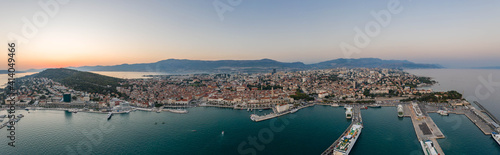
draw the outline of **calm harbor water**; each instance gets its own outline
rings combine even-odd
[[[82,154],[86,153],[95,154],[243,154],[254,149],[257,154],[319,154],[336,140],[351,122],[345,119],[345,109],[319,105],[303,109],[293,114],[261,122],[251,122],[248,116],[253,113],[242,110],[203,107],[189,108],[189,114],[177,114],[165,112],[157,113],[136,111],[129,114],[121,114],[115,115],[107,122],[105,114],[83,113],[72,114],[61,111],[40,110],[28,112],[23,110],[17,112],[27,115],[16,126],[16,148],[7,147],[7,132],[6,128],[0,130],[0,154],[69,154],[73,152]],[[362,110],[364,128],[351,154],[412,154],[419,155],[423,153],[418,142],[410,118],[397,118],[395,106]],[[500,148],[490,136],[485,135],[471,122],[463,115],[442,116],[435,114],[430,115],[447,138],[437,140],[446,154],[500,154]],[[494,81],[500,81],[500,72],[496,70],[444,70],[409,70],[409,72],[419,75],[432,77],[440,83],[432,87],[436,91],[456,90],[463,93],[467,96],[474,95],[474,88],[481,83],[478,79],[479,75],[486,78],[491,72]],[[496,103],[500,90],[495,92],[489,98],[478,100],[494,114],[499,116],[499,108]],[[258,141],[260,147],[256,148],[249,144],[249,137],[259,139],[259,134],[266,143]],[[275,126],[283,128],[278,133],[272,130]],[[257,113],[270,113],[269,109]],[[129,75],[140,75],[135,72]],[[6,114],[5,109],[0,114]],[[240,143],[242,148],[238,150]]]
[[[0,146],[1,154],[69,154],[73,150],[77,152],[89,152],[93,154],[239,154],[237,146],[244,142],[248,142],[248,137],[258,137],[260,132],[270,131],[272,121],[278,127],[283,129],[279,132],[274,132],[270,135],[262,134],[265,139],[270,141],[265,144],[258,142],[265,147],[261,151],[257,150],[257,154],[319,154],[326,148],[343,132],[350,122],[344,118],[344,108],[335,108],[328,106],[316,106],[306,108],[292,115],[287,115],[270,121],[256,122],[250,121],[249,116],[252,112],[228,109],[199,107],[195,108],[189,108],[190,114],[158,113],[137,111],[129,114],[114,115],[108,122],[105,114],[85,113],[81,112],[76,114],[66,113],[62,111],[39,110],[28,113],[24,111],[17,111],[26,115],[16,127],[17,148],[7,146],[7,138],[0,138]],[[7,133],[3,128],[0,132],[0,137],[6,137]],[[251,145],[247,145],[242,150],[249,149]],[[261,113],[270,113],[266,110]],[[283,123],[288,120],[288,125]],[[220,133],[224,131],[224,136]],[[107,126],[103,128],[99,126]]]
[[[24,111],[17,111],[26,115],[16,127],[17,147],[13,149],[6,145],[0,145],[3,154],[68,154],[72,152],[98,154],[240,154],[237,147],[244,142],[249,142],[247,137],[258,137],[261,131],[264,138],[270,140],[265,144],[259,141],[264,149],[258,150],[250,145],[245,145],[241,150],[245,150],[254,148],[258,154],[319,154],[341,135],[351,122],[345,118],[343,107],[316,106],[300,110],[297,113],[261,122],[252,122],[249,118],[251,111],[200,107],[189,108],[190,114],[157,113],[136,111],[129,114],[121,114],[115,115],[107,122],[105,114],[83,113],[72,114],[61,111],[41,110],[28,112]],[[420,149],[409,118],[397,118],[395,107],[386,107],[378,109],[370,109],[362,111],[365,127],[351,154],[408,154],[419,153]],[[283,129],[278,132],[272,132],[272,136],[268,134],[273,125]],[[7,133],[4,128],[0,133],[0,137],[7,137]],[[1,138],[0,144],[5,144],[9,141],[5,138]],[[260,113],[268,113],[271,111],[267,110]],[[220,133],[224,131],[224,136]]]

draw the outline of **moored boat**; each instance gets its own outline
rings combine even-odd
[[[109,112],[107,116],[108,121],[112,116],[114,114],[111,112]]]
[[[345,111],[346,117],[347,119],[351,119],[352,117],[352,112],[353,114],[352,107],[346,107],[346,113]]]
[[[403,117],[404,116],[404,112],[403,107],[402,105],[398,105],[397,107],[398,113],[398,117]]]
[[[496,144],[499,144],[500,146],[500,134],[495,132],[491,132],[493,133],[491,134],[493,139],[498,143]]]
[[[350,130],[347,134],[342,137],[341,141],[340,141],[336,144],[334,149],[333,152],[334,155],[348,155],[355,144],[362,130],[363,126],[361,123],[353,124]]]

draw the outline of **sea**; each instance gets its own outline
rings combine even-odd
[[[345,110],[341,107],[336,107],[318,105],[302,109],[295,113],[260,122],[254,122],[248,117],[252,114],[269,114],[271,110],[256,111],[238,110],[210,107],[201,107],[187,108],[189,114],[178,114],[166,112],[160,113],[137,111],[126,114],[116,114],[110,119],[106,120],[106,114],[88,113],[81,112],[75,113],[51,110],[32,110],[28,111],[20,109],[15,113],[21,113],[25,115],[15,127],[16,147],[6,145],[10,141],[7,137],[10,133],[4,128],[0,130],[0,154],[149,154],[273,154],[320,154],[334,142],[350,124],[350,120],[345,119]],[[397,111],[395,107],[382,107],[362,110],[364,127],[360,136],[351,152],[352,155],[379,154],[399,154],[422,155],[422,150],[416,136],[410,118],[397,118]],[[500,154],[500,147],[490,136],[484,135],[466,116],[452,114],[445,116],[429,114],[447,138],[437,140],[446,154]],[[477,96],[474,89],[482,84],[479,78],[484,77],[487,82],[490,75],[493,82],[500,81],[500,70],[482,70],[427,69],[423,70],[407,70],[408,72],[422,76],[428,76],[440,82],[430,88],[437,91],[456,90],[467,96]],[[492,83],[493,91],[483,88],[476,100],[498,117],[500,110],[495,101],[500,92]],[[120,75],[128,75],[135,77],[143,77],[137,73],[128,73]],[[486,98],[487,91],[492,95]],[[0,115],[7,113],[3,110]]]

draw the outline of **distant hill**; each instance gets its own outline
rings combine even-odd
[[[487,66],[485,67],[474,67],[471,69],[500,69],[500,66]]]
[[[428,68],[442,68],[442,66],[434,64],[419,64],[404,60],[384,60],[376,58],[361,58],[359,59],[338,59],[312,64],[305,64],[301,62],[281,62],[269,59],[253,60],[224,60],[212,61],[198,60],[176,59],[172,59],[164,60],[153,63],[126,64],[111,66],[94,66],[72,67],[74,69],[84,71],[123,71],[146,72],[157,72],[180,73],[188,73],[199,72],[206,73],[229,72],[268,72],[273,69],[293,71],[295,70],[316,69],[323,69],[344,67],[349,68],[400,68],[405,69]]]
[[[117,93],[116,88],[123,79],[116,78],[102,75],[88,72],[84,72],[70,69],[62,68],[58,68],[56,69],[47,69],[43,71],[29,76],[23,77],[24,78],[28,78],[32,77],[37,78],[48,78],[79,91],[83,91],[91,93],[100,93],[104,94],[111,93]]]
[[[328,68],[337,68],[341,67],[352,68],[393,68],[412,69],[416,69],[420,68],[424,69],[433,68],[443,68],[442,66],[435,64],[419,64],[415,63],[405,60],[384,60],[376,58],[371,58],[349,59],[344,59],[340,58],[342,59],[338,59],[327,61],[322,62],[314,64],[311,64],[312,67],[317,68],[323,69]]]

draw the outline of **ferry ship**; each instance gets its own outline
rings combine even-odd
[[[404,116],[404,112],[403,107],[402,105],[398,105],[397,109],[398,111],[398,117],[403,117]]]
[[[498,143],[496,144],[499,144],[500,146],[500,134],[495,132],[491,132],[493,133],[491,134],[493,139]]]
[[[352,109],[352,107],[346,107],[346,111],[345,114],[346,112],[346,117],[347,119],[351,119],[352,117],[352,112],[353,114]]]
[[[361,123],[356,123],[358,124],[353,125],[350,130],[346,135],[342,137],[341,141],[338,142],[335,147],[333,153],[333,155],[348,155],[351,150],[353,147],[361,132],[363,127]]]
[[[438,155],[438,153],[437,153],[431,140],[428,140],[424,142],[422,141],[420,141],[421,145],[425,155]]]

